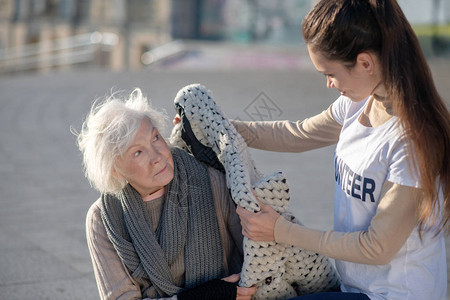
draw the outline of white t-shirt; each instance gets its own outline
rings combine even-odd
[[[361,124],[358,119],[368,102],[369,98],[357,103],[353,102],[348,98],[342,96],[333,103],[332,110],[334,119],[343,126],[335,153],[335,189],[334,230],[341,232],[367,231],[379,203],[382,186],[386,180],[397,184],[415,187],[419,186],[417,178],[411,174],[407,154],[406,145],[397,117],[393,117],[379,127],[367,127]],[[385,265],[368,265],[336,260],[336,267],[342,279],[341,289],[346,292],[361,292],[366,294],[372,299],[433,299],[440,300],[447,299],[447,279],[445,241],[442,233],[436,238],[431,230],[423,232],[423,244],[420,240],[417,229],[414,229],[409,238],[389,264]]]

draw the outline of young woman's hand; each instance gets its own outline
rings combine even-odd
[[[254,241],[263,241],[270,242],[275,241],[274,232],[275,224],[277,219],[280,215],[270,206],[262,203],[258,201],[260,206],[260,211],[255,213],[249,211],[239,206],[237,208],[237,214],[239,215],[241,222],[243,235],[250,239]]]
[[[247,287],[241,287],[237,286],[237,293],[236,300],[251,300],[252,296],[254,295],[256,291],[256,287],[251,287],[245,288]],[[239,281],[240,277],[240,274],[234,274],[222,279],[223,280],[231,283],[235,283]]]
[[[181,122],[181,117],[177,114],[176,114],[173,120],[173,124],[176,125]]]

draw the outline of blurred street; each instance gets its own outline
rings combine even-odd
[[[325,78],[314,70],[307,56],[297,56],[297,62],[301,61],[296,69],[280,70],[267,63],[265,68],[254,68],[250,66],[231,68],[218,65],[203,68],[198,64],[183,68],[166,70],[159,68],[128,72],[114,72],[90,68],[40,74],[26,73],[0,77],[0,300],[25,299],[78,299],[93,300],[99,298],[85,236],[85,216],[89,206],[100,196],[89,185],[83,174],[81,159],[71,127],[78,130],[93,101],[119,90],[129,91],[139,86],[156,107],[163,108],[167,111],[169,130],[174,112],[173,99],[180,88],[191,83],[201,83],[213,92],[214,98],[229,118],[246,120],[301,119],[320,112],[328,107],[338,96],[337,91],[326,89]],[[254,160],[261,171],[268,174],[277,171],[285,172],[291,184],[291,208],[302,222],[317,229],[331,229],[333,220],[333,146],[304,154],[272,153],[252,150]],[[434,58],[430,62],[435,80],[441,94],[450,106],[450,60]],[[275,109],[263,109],[264,104]]]

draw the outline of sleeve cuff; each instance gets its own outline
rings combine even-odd
[[[290,244],[289,239],[289,232],[293,223],[290,222],[280,215],[277,219],[275,223],[274,234],[275,242],[279,243]]]

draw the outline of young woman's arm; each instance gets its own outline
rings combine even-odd
[[[277,242],[290,244],[319,253],[331,258],[353,262],[374,265],[381,265],[389,263],[407,240],[417,223],[417,209],[421,195],[421,191],[415,188],[396,184],[389,182],[385,182],[383,189],[380,203],[367,231],[349,232],[321,231],[309,229],[303,226],[291,223],[280,217],[276,220],[274,235]]]
[[[300,121],[295,122],[289,121],[274,121],[254,122],[231,120],[231,122],[250,147],[265,150],[283,152],[301,152],[331,145],[337,143],[342,126],[332,117],[331,106],[328,109],[313,117]]]

